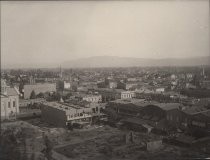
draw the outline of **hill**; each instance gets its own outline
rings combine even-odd
[[[204,57],[183,58],[178,58],[158,59],[148,59],[140,58],[126,57],[106,56],[96,56],[94,57],[82,58],[70,61],[64,62],[62,65],[62,67],[67,68],[88,68],[107,67],[123,67],[142,66],[193,66],[206,65],[210,65],[210,56]]]

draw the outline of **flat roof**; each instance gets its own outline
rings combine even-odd
[[[76,105],[69,103],[53,102],[44,102],[43,104],[47,106],[49,106],[60,110],[67,111],[72,109],[76,110],[78,109],[82,109],[94,107],[98,106],[100,107],[104,107],[105,105],[105,103],[100,103],[94,104],[94,103],[92,104],[91,102],[90,106],[84,106]]]
[[[137,99],[134,98],[130,99],[117,99],[113,101],[109,101],[113,103],[126,104],[132,104],[144,106],[149,105],[153,103],[155,103],[155,101],[149,102],[151,101],[146,101],[143,99]],[[156,103],[158,103],[157,101]]]
[[[126,91],[122,89],[118,89],[106,88],[98,88],[94,90],[99,91],[113,92],[113,93],[117,92],[121,92]]]
[[[145,101],[142,99],[118,99],[114,101],[111,101],[111,103],[124,104],[132,104],[139,107],[154,106],[155,106],[163,110],[164,110],[168,111],[166,110],[178,109],[178,108],[183,106],[182,104],[178,103],[160,103],[156,101]]]
[[[44,102],[43,104],[47,106],[48,106],[61,110],[65,111],[73,109],[80,109],[85,107],[82,107],[75,105],[72,104],[70,105],[64,103],[54,102]]]

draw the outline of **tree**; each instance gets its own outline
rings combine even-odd
[[[42,93],[40,93],[35,97],[40,98],[44,98],[45,97],[44,93],[40,92]]]
[[[31,99],[35,99],[36,97],[36,96],[34,89],[31,93],[30,98]]]

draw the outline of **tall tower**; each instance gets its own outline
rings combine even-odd
[[[62,80],[63,75],[62,72],[61,64],[60,66],[60,74],[59,75]]]
[[[202,72],[203,77],[205,77],[205,71],[204,66]]]

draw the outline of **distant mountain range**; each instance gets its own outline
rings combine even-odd
[[[162,59],[142,58],[124,57],[110,56],[96,56],[94,57],[82,58],[74,60],[67,61],[62,63],[41,63],[37,62],[24,64],[23,63],[6,65],[1,65],[1,69],[24,68],[28,69],[31,68],[56,68],[60,66],[61,65],[63,69],[64,68],[91,68],[112,67],[134,67],[143,66],[141,67],[150,66],[195,66],[206,65],[210,65],[210,56],[200,57],[180,58],[172,58]]]
[[[206,65],[210,65],[210,56],[203,57],[183,58],[177,58],[157,59],[152,59],[138,58],[126,57],[106,56],[96,56],[94,57],[82,58],[65,62],[62,65],[62,67],[67,68],[89,68],[108,67],[125,67],[144,66],[195,66]]]

